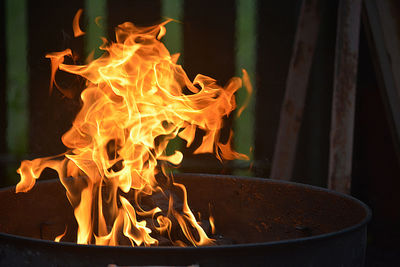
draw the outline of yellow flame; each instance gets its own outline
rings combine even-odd
[[[66,235],[67,231],[67,225],[63,233],[55,237],[54,241],[56,242],[60,242],[62,238]]]
[[[169,176],[171,188],[180,191],[183,195],[183,209],[175,209],[173,196],[165,194],[166,201],[169,201],[168,210],[163,210],[158,206],[143,208],[140,200],[163,190],[157,181],[156,174],[163,172],[163,161],[177,165],[181,163],[183,156],[182,151],[176,151],[171,155],[166,155],[166,148],[169,141],[178,136],[187,142],[187,147],[192,144],[197,129],[202,129],[205,133],[201,144],[194,153],[214,153],[221,159],[247,158],[231,149],[231,137],[226,144],[220,143],[219,139],[224,117],[228,116],[236,107],[234,94],[242,85],[242,79],[233,77],[224,87],[219,86],[214,79],[200,74],[191,82],[182,67],[176,63],[179,55],[171,55],[159,39],[166,33],[164,25],[168,22],[142,29],[130,23],[123,23],[116,28],[116,43],[105,41],[101,48],[106,51],[100,58],[93,60],[86,65],[64,65],[64,58],[72,56],[71,50],[48,54],[52,65],[51,82],[55,84],[55,72],[59,70],[78,75],[86,79],[86,89],[81,92],[82,107],[75,119],[71,128],[62,137],[62,141],[68,150],[65,154],[22,162],[18,172],[22,178],[16,189],[17,193],[31,190],[44,168],[48,167],[57,171],[60,180],[65,188],[78,225],[77,242],[83,244],[116,245],[128,242],[133,246],[151,246],[160,243],[155,237],[160,235],[168,237],[173,244],[180,246],[191,244],[197,246],[213,243],[196,220],[187,202],[187,194],[184,185],[173,182],[173,178]],[[171,234],[175,223],[186,239],[176,240]],[[79,27],[79,11],[74,20],[74,28]],[[135,202],[131,202],[125,195],[133,194]],[[248,77],[245,72],[245,84],[249,87]],[[214,229],[213,223],[210,218],[210,223]],[[183,92],[189,90],[189,94]]]
[[[214,234],[215,234],[215,226],[214,217],[212,216],[209,217],[209,221],[211,228],[211,233]]]

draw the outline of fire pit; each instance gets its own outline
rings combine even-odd
[[[364,257],[366,225],[370,215],[367,207],[355,199],[317,188],[262,179],[203,175],[174,175],[171,168],[181,164],[185,150],[168,147],[169,141],[179,137],[196,154],[213,154],[221,161],[238,159],[249,160],[248,156],[235,151],[232,145],[233,132],[222,132],[225,121],[237,107],[235,93],[243,87],[249,95],[252,91],[250,79],[245,69],[242,77],[233,77],[223,87],[213,78],[198,73],[192,82],[178,63],[179,54],[171,55],[161,41],[166,32],[165,25],[169,20],[153,26],[141,28],[127,21],[116,28],[116,42],[105,40],[100,48],[105,51],[103,55],[85,65],[75,65],[76,54],[70,49],[47,54],[52,66],[50,92],[56,87],[65,97],[74,98],[79,91],[74,88],[61,88],[56,81],[56,72],[61,71],[79,76],[85,87],[80,94],[81,108],[70,129],[61,137],[67,151],[59,155],[23,161],[17,171],[21,178],[16,187],[0,191],[0,210],[5,216],[0,219],[0,266],[94,266],[195,265],[206,266],[303,265],[362,266]],[[46,167],[56,171],[60,181],[36,182]],[[74,35],[83,35],[78,23],[81,12],[78,11],[74,20]],[[235,116],[239,116],[246,106],[247,101],[237,109]]]
[[[76,226],[73,210],[65,195],[65,189],[57,180],[39,182],[30,192],[15,194],[15,188],[1,189],[0,194],[0,211],[3,215],[0,219],[0,266],[141,266],[152,265],[177,266],[363,266],[366,242],[366,225],[371,215],[369,209],[362,203],[354,198],[316,187],[266,179],[215,175],[183,174],[176,177],[177,181],[185,184],[188,192],[188,201],[194,214],[198,212],[206,216],[211,213],[215,220],[216,232],[215,239],[220,235],[229,241],[224,245],[193,247],[143,247],[80,245],[72,243],[51,241],[64,230],[66,224],[70,227]],[[75,228],[68,232],[76,232]]]

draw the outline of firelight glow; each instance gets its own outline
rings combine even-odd
[[[62,137],[62,141],[68,149],[64,154],[22,162],[18,172],[21,178],[16,188],[16,192],[25,192],[31,189],[45,167],[56,171],[72,206],[78,226],[76,243],[83,244],[149,246],[160,244],[156,236],[165,236],[174,245],[181,246],[192,245],[196,246],[213,244],[213,240],[208,236],[189,208],[185,186],[174,182],[172,175],[167,173],[164,167],[167,161],[178,166],[184,157],[181,150],[167,156],[166,149],[169,141],[178,136],[185,141],[188,147],[192,144],[197,128],[205,132],[201,145],[193,153],[214,153],[218,159],[248,159],[245,155],[235,152],[231,146],[231,137],[226,144],[220,142],[220,131],[223,125],[223,119],[236,108],[234,93],[242,86],[242,78],[234,77],[223,87],[219,86],[214,79],[200,74],[191,82],[182,67],[177,62],[179,54],[171,55],[160,40],[166,32],[165,24],[169,21],[143,29],[127,22],[116,27],[116,42],[104,41],[101,49],[105,51],[102,56],[86,65],[64,65],[64,57],[72,57],[72,50],[47,54],[52,63],[51,85],[55,84],[55,77],[58,70],[78,75],[86,79],[86,87],[81,94],[82,106],[71,127]],[[141,200],[158,193],[166,198],[167,207],[144,205]],[[174,207],[174,194],[165,194],[165,183],[182,195],[182,208]],[[161,184],[156,177],[162,174],[169,181]],[[246,88],[251,88],[247,74],[243,71]],[[176,228],[180,229],[180,234],[173,236],[170,231]],[[214,232],[214,219],[210,219]],[[57,237],[58,242],[65,233]]]

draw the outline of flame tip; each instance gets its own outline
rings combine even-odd
[[[85,35],[85,32],[82,31],[79,25],[79,21],[83,12],[83,10],[81,7],[76,13],[73,19],[73,27],[74,37],[79,37]]]

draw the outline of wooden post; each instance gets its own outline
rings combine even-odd
[[[254,148],[255,109],[255,99],[256,89],[255,85],[256,59],[257,51],[256,47],[257,35],[256,29],[257,21],[257,2],[253,0],[240,0],[236,2],[236,33],[236,76],[243,77],[242,71],[243,67],[248,73],[253,86],[253,91],[248,100],[248,94],[244,88],[238,91],[236,98],[238,106],[241,106],[247,102],[248,103],[247,108],[243,110],[242,114],[238,117],[234,119],[234,146],[236,150],[249,156],[251,163],[254,158],[252,147]],[[234,172],[234,174],[244,176],[251,176],[252,174],[249,169],[239,169]]]
[[[379,85],[385,106],[387,117],[389,119],[392,135],[396,149],[398,160],[400,160],[400,75],[400,55],[399,51],[400,39],[398,33],[400,26],[400,21],[397,15],[399,11],[392,6],[396,1],[387,1],[365,0],[364,3],[363,21],[366,28],[367,37],[373,56],[372,58],[377,75]]]
[[[14,159],[22,157],[27,153],[28,147],[29,110],[28,99],[29,93],[28,88],[29,70],[27,66],[28,50],[28,42],[27,1],[20,0],[16,1],[9,0],[4,2],[5,8],[5,23],[1,26],[5,26],[6,70],[6,88],[5,92],[6,102],[6,140],[8,157],[9,161],[6,168],[7,172],[6,177],[7,183],[14,184],[17,180],[17,175],[15,171],[18,166]]]
[[[339,4],[337,34],[335,59],[334,82],[330,142],[329,172],[328,177],[328,188],[345,193],[350,193],[351,179],[353,139],[356,85],[360,22],[361,0],[341,0]]]
[[[107,0],[85,0],[85,5],[84,14],[87,20],[86,33],[84,37],[84,47],[85,57],[86,57],[93,53],[94,58],[97,58],[104,53],[98,48],[102,43],[102,37],[106,37],[107,20],[106,13]],[[101,18],[97,22],[95,20]]]
[[[392,69],[393,76],[397,93],[397,95],[400,95],[400,75],[398,75],[400,70],[400,41],[399,34],[400,28],[398,15],[395,2],[399,2],[397,0],[377,1],[375,0],[377,14],[379,18],[383,35],[382,41],[385,48],[386,48],[387,54],[390,59],[390,65]]]
[[[183,54],[183,4],[184,4],[182,0],[161,0],[161,16],[163,20],[167,19],[172,19],[176,20],[166,25],[167,33],[162,39],[171,54],[180,53],[180,62],[182,62],[181,58],[183,57],[182,52]]]
[[[309,75],[317,39],[320,21],[320,14],[317,0],[304,0],[301,8],[299,20],[296,33],[293,51],[288,74],[284,99],[281,111],[280,120],[274,154],[271,174],[271,178],[287,180],[291,179],[295,159],[298,136],[301,125]]]
[[[6,138],[7,134],[7,126],[6,128],[7,121],[6,90],[2,89],[4,90],[0,90],[0,125],[3,127],[0,127],[0,174],[2,178],[0,178],[0,187],[6,186],[6,174],[7,162],[4,158],[8,151],[7,146]],[[7,62],[6,59],[6,39],[5,35],[6,29],[5,30],[6,20],[5,16],[6,12],[6,8],[5,1],[0,1],[0,62],[4,62],[0,66],[0,88],[7,88],[6,77],[7,77],[6,72],[7,68],[6,67]]]
[[[24,1],[6,1],[6,30],[7,72],[7,91],[6,95],[7,101],[7,143],[9,153],[15,156],[19,156],[23,155],[27,152],[28,140],[28,95],[29,95],[27,87],[28,80],[27,57],[27,3]],[[15,34],[16,30],[19,34]]]

